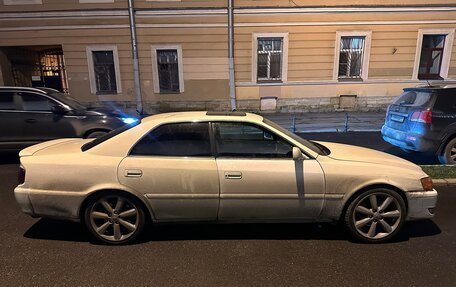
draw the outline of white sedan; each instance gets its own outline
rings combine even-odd
[[[24,212],[32,216],[59,218],[83,222],[97,240],[112,244],[126,243],[137,239],[148,222],[343,222],[356,239],[368,242],[382,242],[396,235],[406,220],[433,218],[437,199],[437,193],[430,178],[416,165],[402,159],[380,152],[364,148],[334,143],[307,141],[259,115],[244,113],[187,112],[154,115],[115,131],[99,139],[60,139],[39,144],[20,151],[21,170],[20,183],[15,190],[15,197]]]

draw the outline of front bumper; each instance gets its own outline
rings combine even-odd
[[[387,142],[395,146],[408,150],[423,152],[435,152],[438,150],[440,142],[437,140],[431,140],[425,137],[421,134],[406,131],[402,131],[391,128],[383,124],[381,131],[383,139]]]
[[[79,221],[79,209],[87,195],[79,192],[70,192],[48,191],[39,190],[26,188],[19,186],[14,189],[16,201],[23,212],[33,217],[40,217],[55,218],[75,221]]]
[[[434,217],[434,211],[437,203],[438,193],[435,189],[431,191],[426,191],[408,192],[406,193],[408,201],[408,211],[407,220],[411,220],[428,219]]]

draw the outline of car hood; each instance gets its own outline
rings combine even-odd
[[[331,152],[328,156],[333,159],[345,161],[360,162],[369,163],[392,166],[396,167],[400,167],[417,171],[422,172],[422,170],[420,167],[413,163],[398,157],[382,152],[366,148],[351,145],[335,143],[327,142],[317,142],[327,147]]]

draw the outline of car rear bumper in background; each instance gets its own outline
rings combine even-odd
[[[408,192],[406,193],[408,201],[408,213],[407,220],[411,220],[426,219],[434,217],[435,208],[437,203],[438,193],[435,189],[431,191],[426,191]]]
[[[436,152],[439,147],[439,140],[431,140],[424,138],[422,134],[397,130],[389,127],[385,125],[383,125],[381,132],[384,140],[389,143],[393,145],[404,149],[423,152]]]
[[[23,212],[33,217],[42,217],[57,218],[75,221],[79,221],[79,208],[85,198],[85,194],[74,192],[44,191],[25,188],[17,186],[14,191],[16,201]]]

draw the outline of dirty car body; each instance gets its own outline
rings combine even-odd
[[[111,244],[127,243],[137,238],[148,220],[159,222],[344,222],[356,238],[370,242],[381,242],[394,236],[406,220],[433,218],[438,193],[432,188],[432,182],[420,167],[402,159],[370,149],[334,143],[307,141],[258,115],[241,113],[186,112],[155,115],[115,131],[100,139],[62,139],[45,142],[22,150],[20,154],[23,181],[15,190],[16,199],[24,212],[36,217],[52,217],[84,222],[96,239]]]

